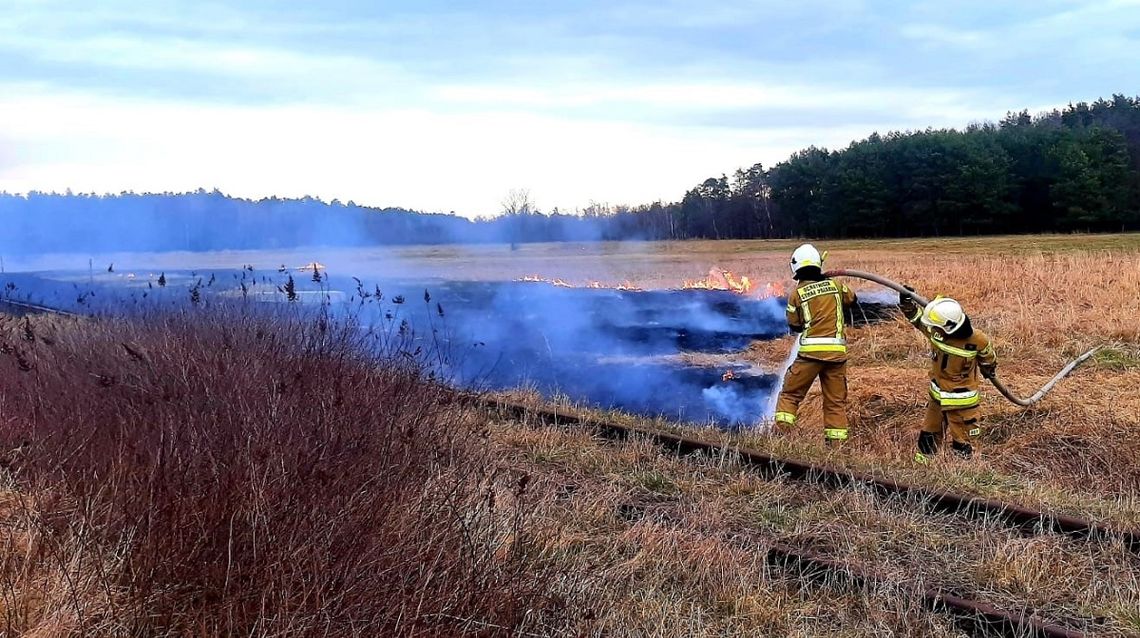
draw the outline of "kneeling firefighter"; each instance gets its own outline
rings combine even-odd
[[[909,296],[900,295],[900,308],[915,327],[925,334],[931,345],[931,368],[928,406],[918,441],[915,462],[926,464],[938,450],[947,430],[952,440],[951,446],[954,452],[966,457],[972,455],[977,437],[981,434],[980,415],[979,373],[988,379],[996,372],[997,358],[990,338],[982,331],[974,329],[959,303],[951,298],[937,297],[921,309]]]
[[[776,407],[775,420],[778,426],[793,426],[796,421],[797,410],[815,379],[819,377],[823,400],[825,442],[844,441],[849,437],[846,411],[847,389],[846,370],[847,352],[845,336],[844,307],[855,303],[856,295],[846,285],[822,276],[823,257],[811,244],[803,244],[793,252],[790,264],[797,286],[790,296],[786,310],[789,329],[798,333],[798,355],[786,374]]]

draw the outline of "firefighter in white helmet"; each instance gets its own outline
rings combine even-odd
[[[991,340],[985,333],[974,328],[958,302],[948,297],[937,297],[921,309],[909,296],[900,295],[900,308],[914,326],[925,334],[931,346],[931,367],[928,406],[917,444],[916,461],[925,464],[936,454],[947,431],[950,435],[952,449],[961,456],[969,457],[981,432],[980,413],[979,375],[989,378],[996,372],[997,360]]]
[[[846,408],[847,391],[846,370],[847,352],[845,330],[844,308],[855,303],[856,295],[845,285],[823,276],[822,267],[826,252],[822,255],[810,244],[803,244],[792,253],[790,266],[797,285],[789,297],[786,313],[790,330],[798,334],[798,356],[786,373],[776,409],[775,420],[778,426],[785,428],[795,425],[799,406],[815,379],[819,377],[823,400],[824,422],[824,439],[829,443],[848,439]]]

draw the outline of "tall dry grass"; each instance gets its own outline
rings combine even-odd
[[[477,630],[507,636],[553,604],[530,537],[528,477],[499,466],[477,420],[458,410],[403,352],[372,353],[353,326],[301,318],[198,310],[159,317],[69,325],[34,319],[9,322],[0,342],[0,450],[4,450],[0,504],[0,627],[5,635],[450,635]]]
[[[960,255],[951,260],[925,260],[906,255],[869,253],[852,256],[853,266],[887,273],[929,294],[942,293],[961,301],[977,326],[993,338],[999,358],[999,375],[1023,397],[1032,394],[1073,358],[1093,346],[1104,346],[1102,353],[1071,375],[1035,406],[1024,410],[1006,401],[988,384],[983,385],[985,430],[982,444],[990,467],[1058,488],[1129,500],[1140,490],[1140,441],[1132,435],[1140,420],[1140,328],[1140,261],[1134,256],[1091,251],[1006,257],[998,255]],[[927,347],[921,336],[901,321],[852,330],[850,412],[856,430],[875,454],[905,458],[923,413]]]
[[[0,621],[5,635],[54,636],[82,635],[611,636],[721,635],[726,631],[774,630],[789,635],[814,635],[841,627],[846,635],[874,635],[886,626],[899,635],[954,635],[940,619],[889,588],[863,592],[838,581],[820,584],[766,566],[760,546],[741,546],[712,535],[714,522],[659,525],[644,517],[646,499],[592,478],[570,485],[563,474],[517,456],[497,425],[454,404],[404,357],[369,356],[354,331],[304,320],[194,312],[135,322],[9,321],[0,340],[0,400],[5,454],[0,489]],[[669,490],[673,479],[649,463],[630,475],[648,490]],[[608,454],[571,441],[578,453],[597,454],[597,469],[618,468]],[[641,459],[657,455],[645,445],[629,448]]]

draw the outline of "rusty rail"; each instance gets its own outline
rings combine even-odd
[[[829,575],[842,577],[855,586],[884,585],[911,591],[916,599],[921,599],[925,607],[932,611],[951,614],[977,634],[985,636],[1001,635],[1018,637],[1075,638],[1086,636],[1085,632],[1073,628],[1084,623],[1071,619],[1065,619],[1066,625],[1045,621],[1025,611],[1005,611],[990,603],[961,596],[936,587],[914,588],[890,580],[876,573],[860,570],[848,564],[811,552],[802,551],[783,544],[775,543],[768,547],[766,560],[770,565],[793,570],[820,581]]]
[[[4,298],[0,300],[0,311],[6,307],[13,309],[21,314],[50,314],[71,317],[79,317],[80,315],[74,313],[29,302],[15,300],[8,298]]]
[[[1122,532],[1070,517],[1046,514],[1006,503],[913,486],[829,467],[774,457],[759,452],[725,446],[651,429],[628,426],[580,416],[549,408],[536,408],[470,394],[459,394],[462,400],[483,409],[505,412],[518,419],[529,415],[548,423],[584,426],[608,438],[622,440],[634,437],[643,437],[679,454],[708,453],[737,460],[768,475],[776,475],[838,487],[857,485],[870,486],[877,494],[917,498],[933,510],[986,518],[996,518],[1034,533],[1044,530],[1055,531],[1080,537],[1119,536],[1133,549],[1140,547],[1140,531]],[[817,579],[827,576],[839,576],[857,586],[872,584],[888,585],[912,592],[928,609],[951,614],[978,634],[1052,638],[1076,638],[1087,634],[1075,628],[1093,622],[1068,619],[1062,624],[1045,621],[1024,610],[1005,611],[988,602],[972,599],[936,587],[916,588],[813,552],[801,550],[781,543],[765,543],[767,563],[778,567],[795,570]]]
[[[995,520],[1030,534],[1053,532],[1079,538],[1120,538],[1131,551],[1140,551],[1140,529],[1122,530],[1068,515],[1044,512],[1007,502],[899,482],[853,471],[773,456],[762,452],[717,444],[661,431],[622,425],[597,419],[587,418],[549,408],[537,409],[504,401],[463,394],[466,400],[486,409],[505,411],[517,417],[532,415],[546,422],[585,426],[609,438],[620,439],[642,437],[679,454],[706,453],[727,458],[733,458],[770,476],[784,476],[796,480],[810,481],[832,487],[866,486],[881,496],[911,498],[923,504],[930,510],[985,520]]]

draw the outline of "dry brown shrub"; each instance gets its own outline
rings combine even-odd
[[[352,325],[294,315],[266,316],[215,310],[102,322],[59,332],[54,345],[0,334],[1,449],[19,449],[5,459],[6,474],[15,477],[0,499],[4,548],[0,609],[8,634],[259,635],[445,635],[475,631],[509,635],[551,605],[539,548],[532,542],[528,522],[532,506],[527,477],[499,466],[483,434],[481,422],[453,405],[450,394],[427,380],[403,352],[372,352]]]

